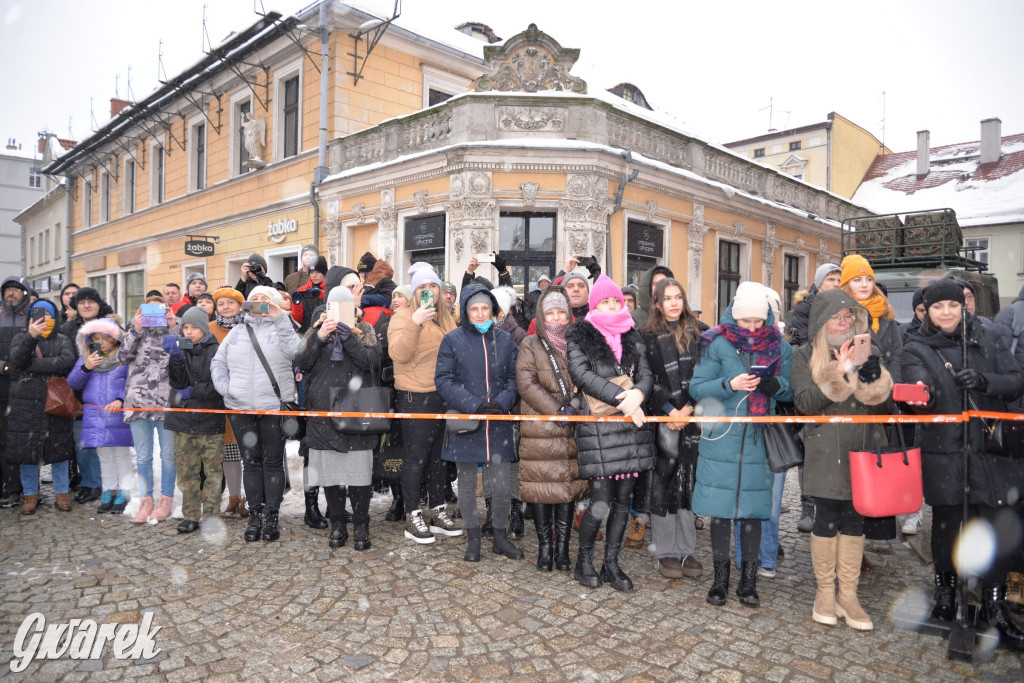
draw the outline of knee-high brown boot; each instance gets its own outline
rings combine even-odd
[[[838,592],[836,603],[836,610],[837,616],[845,618],[847,625],[857,630],[874,630],[873,622],[858,602],[857,592],[865,541],[864,536],[850,536],[839,534],[837,545],[837,562]]]
[[[832,626],[837,624],[835,600],[835,589],[837,554],[837,537],[826,538],[812,534],[810,538],[810,544],[812,564],[817,582],[817,591],[815,597],[812,615],[812,619],[816,622]]]

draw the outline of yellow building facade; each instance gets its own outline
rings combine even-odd
[[[852,197],[876,155],[891,153],[873,134],[836,112],[830,112],[824,122],[781,131],[774,131],[748,139],[725,143],[725,147],[764,166],[776,169],[793,177],[846,198]]]
[[[442,40],[391,24],[365,62],[354,61],[355,33],[369,17],[342,3],[326,0],[330,28],[326,123],[329,146],[312,205],[310,188],[317,169],[321,84],[317,5],[297,17],[270,16],[230,40],[149,99],[130,107],[46,170],[65,175],[73,190],[71,280],[99,288],[120,313],[133,310],[146,292],[202,271],[211,288],[237,281],[241,263],[253,252],[266,257],[274,281],[295,269],[302,245],[316,239],[332,265],[353,266],[366,250],[394,264],[398,283],[408,282],[409,264],[427,260],[456,285],[473,254],[500,251],[509,263],[518,291],[530,291],[542,273],[552,277],[573,254],[593,255],[616,281],[627,283],[654,264],[669,265],[707,321],[715,319],[741,280],[759,280],[788,296],[808,284],[818,264],[839,259],[839,221],[865,212],[847,201],[682,133],[651,111],[588,85],[570,73],[579,51],[566,49],[535,27],[491,47],[454,31]],[[214,241],[214,255],[197,257],[184,254],[187,239]],[[249,114],[258,124],[245,128]]]

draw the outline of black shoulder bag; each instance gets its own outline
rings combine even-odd
[[[268,376],[273,390],[278,399],[282,411],[296,412],[302,410],[298,403],[291,401],[283,401],[281,392],[275,376],[262,350],[254,331],[248,322],[245,326],[251,340],[254,349]],[[282,430],[287,439],[301,440],[305,437],[306,428],[305,419],[300,416],[282,416]]]

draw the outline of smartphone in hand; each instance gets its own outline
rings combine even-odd
[[[930,391],[928,385],[918,384],[906,384],[898,383],[893,385],[892,397],[894,401],[903,402],[915,402],[926,403],[929,401]]]
[[[853,347],[854,351],[853,360],[854,365],[858,367],[866,363],[871,353],[871,335],[866,333],[853,336]]]

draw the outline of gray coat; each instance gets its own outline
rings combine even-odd
[[[892,412],[891,392],[893,380],[883,361],[881,376],[870,384],[861,383],[855,370],[844,374],[834,360],[817,375],[812,375],[809,365],[813,351],[810,343],[831,316],[846,308],[852,308],[856,317],[854,331],[859,334],[867,332],[869,315],[866,310],[841,290],[835,289],[817,295],[810,309],[807,328],[807,343],[794,352],[791,374],[791,384],[797,409],[804,415],[855,415],[888,414]],[[834,500],[852,500],[850,477],[849,454],[850,450],[874,450],[877,445],[884,449],[888,442],[882,425],[830,424],[804,425],[804,444],[805,454],[803,486],[805,495]],[[872,347],[872,353],[880,356],[880,348]]]
[[[167,407],[171,389],[168,371],[169,356],[162,346],[163,335],[175,333],[166,327],[154,328],[144,328],[142,333],[137,332],[133,326],[129,326],[116,355],[121,363],[128,365],[128,377],[125,392],[125,408],[150,407]],[[129,423],[141,419],[164,421],[164,412],[129,412],[124,414],[124,422]]]
[[[223,397],[227,408],[237,410],[278,410],[280,406],[266,371],[256,353],[247,330],[247,325],[252,327],[265,357],[270,365],[282,394],[281,401],[294,401],[296,394],[292,363],[297,351],[299,339],[287,315],[283,314],[275,318],[245,316],[244,323],[233,328],[220,345],[211,365],[212,380],[217,390]]]

